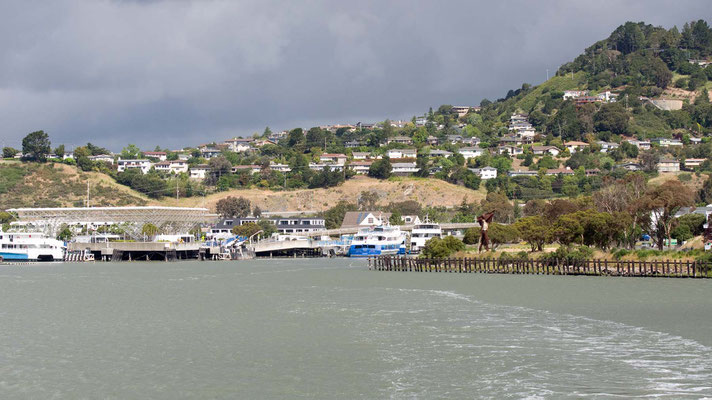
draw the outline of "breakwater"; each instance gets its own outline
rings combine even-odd
[[[544,275],[579,275],[602,276],[655,277],[686,278],[712,278],[712,264],[694,261],[668,260],[661,261],[607,260],[592,259],[588,260],[564,260],[496,259],[458,258],[420,258],[388,255],[369,258],[368,263],[369,269],[378,271],[468,273],[521,274]]]

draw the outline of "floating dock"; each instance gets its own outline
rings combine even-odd
[[[439,259],[406,257],[402,256],[380,256],[368,258],[369,269],[378,271],[468,273],[520,274],[543,275],[571,275],[604,276],[651,277],[689,278],[712,278],[712,264],[693,261],[672,260],[658,261],[619,261],[599,260],[595,259],[570,261],[562,260],[513,260],[462,258],[443,258]]]

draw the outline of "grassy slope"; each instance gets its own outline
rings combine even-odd
[[[547,92],[553,91],[576,90],[585,87],[586,81],[586,73],[581,71],[574,74],[573,79],[572,79],[570,74],[566,76],[555,76],[537,86],[530,92],[525,95],[522,99],[517,102],[517,107],[525,111],[530,110],[536,103],[538,98],[542,96],[547,88]]]
[[[358,176],[335,188],[321,189],[306,189],[286,191],[272,191],[260,189],[233,190],[209,195],[205,199],[198,197],[186,198],[178,200],[167,198],[156,204],[171,206],[206,206],[212,210],[219,199],[229,196],[241,196],[246,198],[263,210],[276,211],[321,211],[331,207],[341,200],[356,203],[361,192],[366,191],[376,192],[380,198],[380,204],[385,205],[391,202],[410,200],[415,200],[423,205],[452,207],[461,203],[464,197],[470,202],[479,201],[485,197],[487,191],[482,187],[476,191],[435,179],[411,178],[397,178],[390,180],[382,181],[362,176]]]
[[[125,205],[205,206],[213,209],[218,200],[228,196],[244,196],[262,209],[271,211],[326,210],[342,199],[356,203],[361,191],[374,191],[380,196],[382,205],[397,201],[415,200],[424,205],[450,207],[460,204],[464,198],[471,202],[482,200],[486,194],[484,187],[476,191],[435,179],[409,178],[394,178],[385,182],[359,175],[338,187],[326,189],[306,189],[280,192],[258,189],[234,190],[212,194],[206,197],[180,198],[166,198],[159,200],[150,199],[125,186],[118,184],[109,176],[96,172],[85,173],[72,166],[48,163],[43,165],[13,161],[0,161],[0,210],[19,207],[45,207],[82,206],[86,195],[86,181],[90,181],[91,201],[92,206]]]
[[[86,197],[87,180],[90,184],[90,194],[91,204],[95,206],[124,205],[144,205],[148,203],[145,197],[126,187],[118,184],[109,176],[95,172],[85,173],[72,166],[51,163],[43,164],[23,163],[16,161],[1,161],[0,166],[0,210],[9,208],[22,207],[47,207],[82,206]]]

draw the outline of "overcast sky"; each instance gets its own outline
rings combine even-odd
[[[130,142],[145,148],[162,147],[176,148],[238,136],[248,136],[269,126],[274,130],[315,126],[319,124],[369,122],[413,117],[441,104],[476,105],[484,98],[496,99],[525,82],[538,84],[556,69],[627,20],[643,21],[668,28],[691,20],[712,17],[712,1],[441,1],[240,1],[0,0],[0,144],[18,147],[24,134],[41,128],[50,134],[53,145],[64,143],[71,147],[90,141],[117,151]]]

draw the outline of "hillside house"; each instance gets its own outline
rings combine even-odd
[[[559,155],[562,151],[560,149],[554,146],[532,146],[531,148],[534,155],[550,155],[555,157]]]
[[[320,162],[323,163],[335,164],[339,165],[343,165],[346,163],[347,157],[345,154],[339,154],[325,153],[320,156]]]
[[[288,164],[274,163],[270,162],[270,164],[269,168],[272,170],[284,173],[289,172],[291,172],[291,168]]]
[[[481,180],[484,180],[493,179],[497,177],[497,169],[492,167],[487,166],[489,167],[477,168],[469,168],[467,169],[476,174],[480,177]]]
[[[108,163],[113,165],[114,163],[114,157],[110,155],[104,154],[100,155],[92,156],[88,156],[88,159],[95,162],[103,162]]]
[[[584,142],[578,141],[569,141],[564,143],[564,146],[568,149],[571,154],[575,153],[577,151],[582,150],[590,146],[589,145],[589,144]]]
[[[651,147],[651,142],[646,140],[643,141],[634,139],[629,139],[631,140],[625,140],[629,143],[635,146],[640,150],[649,150]]]
[[[699,168],[706,159],[702,158],[687,158],[689,159],[685,159],[684,164],[685,169],[689,170],[693,170],[694,169]]]
[[[678,172],[680,171],[680,165],[679,161],[672,159],[660,159],[657,165],[657,169],[659,173]]]
[[[680,146],[684,146],[683,145],[682,141],[678,139],[664,138],[655,138],[650,140],[650,143],[659,145],[661,147],[669,147],[673,146],[675,147]]]
[[[510,145],[501,145],[499,146],[498,147],[498,154],[508,154],[511,156],[515,156],[521,154],[523,154],[523,149],[519,147]]]
[[[200,164],[202,165],[196,165],[190,168],[190,178],[196,180],[202,180],[206,177],[210,170],[209,166],[205,164]]]
[[[484,150],[478,147],[463,147],[458,150],[458,151],[465,159],[466,160],[477,157],[481,156],[484,152]]]
[[[415,162],[399,162],[401,163],[395,162],[397,163],[392,163],[392,175],[406,176],[411,175],[414,173],[419,172]]]
[[[451,156],[453,153],[443,150],[431,149],[429,152],[429,157],[443,157],[447,158]]]
[[[538,171],[528,170],[517,169],[515,170],[511,170],[508,172],[508,176],[512,177],[523,176],[529,176],[534,177],[538,176]]]
[[[220,150],[213,148],[205,147],[200,149],[200,153],[202,158],[208,159],[219,156],[222,152]]]
[[[381,225],[386,222],[387,222],[392,213],[376,211],[349,211],[345,213],[341,226],[341,228],[354,228],[371,227]]]
[[[233,174],[234,173],[239,173],[247,171],[251,174],[259,173],[262,169],[262,165],[256,165],[252,164],[254,165],[241,165],[233,166],[231,170]]]
[[[597,141],[596,143],[601,147],[600,151],[606,153],[609,151],[617,149],[620,145],[618,143],[602,141]]]
[[[138,169],[144,174],[148,173],[152,167],[152,163],[146,159],[124,159],[126,160],[119,159],[117,162],[117,172],[123,172],[129,169]]]
[[[416,158],[417,156],[417,150],[415,149],[391,149],[387,151],[386,155],[391,159],[412,158]]]
[[[223,142],[227,147],[228,150],[234,152],[245,152],[250,151],[254,149],[252,145],[255,139],[249,138],[238,138],[236,137],[231,139],[226,140]]]
[[[351,161],[347,166],[357,174],[361,175],[365,175],[368,174],[370,168],[373,162],[374,161],[367,160],[369,161]]]
[[[149,157],[158,159],[160,161],[165,161],[167,158],[167,154],[166,152],[158,151],[147,151],[142,153],[144,157]]]
[[[409,145],[413,144],[413,142],[411,138],[406,136],[394,136],[396,137],[389,138],[386,140],[386,144],[396,143],[399,144]]]

